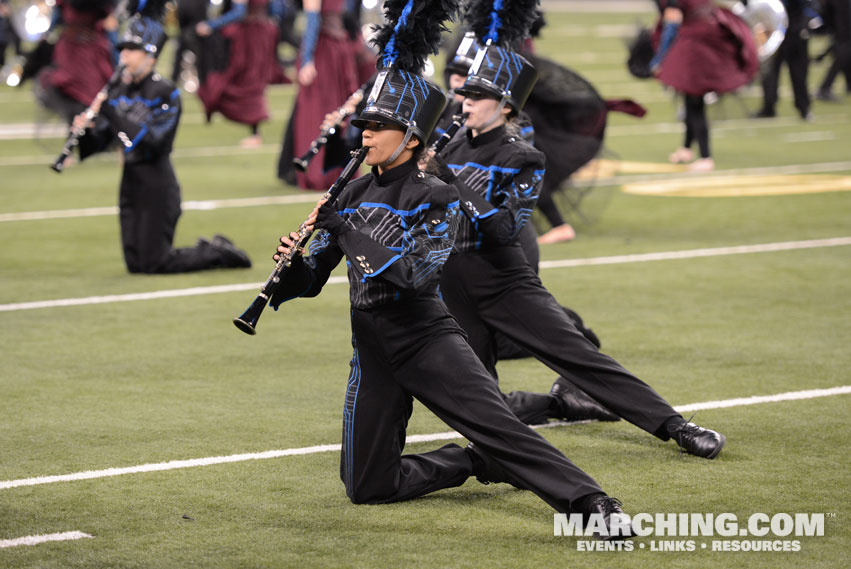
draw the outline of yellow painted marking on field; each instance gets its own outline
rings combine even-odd
[[[661,180],[625,184],[622,189],[626,194],[690,197],[726,197],[782,195],[844,191],[851,191],[851,176],[811,175],[754,175],[750,176],[697,176],[691,179]]]
[[[602,178],[609,178],[621,173],[648,174],[676,173],[687,172],[688,165],[664,163],[650,162],[624,161],[603,159],[593,160],[575,173],[572,177],[573,180],[594,180]]]

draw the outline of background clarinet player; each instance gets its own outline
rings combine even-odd
[[[138,12],[131,19],[119,43],[120,62],[124,67],[122,81],[110,91],[104,104],[92,110],[100,115],[91,123],[83,113],[74,119],[74,128],[89,127],[78,141],[81,160],[106,148],[110,141],[118,140],[123,152],[123,168],[119,201],[121,234],[124,257],[128,271],[132,273],[175,273],[218,268],[251,267],[250,258],[223,236],[217,234],[211,241],[201,238],[194,247],[172,249],[174,233],[181,211],[179,186],[169,157],[181,113],[179,90],[171,82],[154,72],[155,61],[167,37],[160,22],[164,1],[159,0],[138,3]]]

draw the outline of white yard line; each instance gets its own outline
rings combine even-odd
[[[87,305],[162,299],[234,292],[249,290],[259,291],[261,283],[242,283],[238,284],[167,290],[151,292],[61,299],[0,305],[0,312]],[[348,282],[345,276],[330,277],[327,284],[342,284]]]
[[[851,236],[825,239],[783,242],[725,247],[696,249],[638,254],[546,261],[540,262],[540,269],[546,269],[599,265],[634,263],[744,254],[748,254],[851,245]],[[83,297],[4,304],[0,304],[0,312],[8,312],[37,309],[137,301],[225,293],[249,290],[259,290],[260,283],[240,283],[233,284],[115,295]],[[343,284],[348,281],[343,275],[329,278],[328,284]]]
[[[543,261],[538,264],[541,269],[559,268],[598,265],[632,263],[720,256],[758,253],[817,248],[851,245],[851,237],[836,238],[801,241],[781,242],[751,245],[686,250],[590,258],[549,261]]]
[[[154,472],[255,460],[340,451],[341,444],[326,444],[306,447],[194,459],[145,464],[137,466],[80,472],[66,475],[44,476],[24,479],[0,481],[0,490],[28,486],[93,479],[146,472]],[[839,386],[831,388],[782,393],[773,395],[731,399],[727,400],[702,402],[673,407],[679,412],[683,413],[693,411],[790,401],[851,394],[851,386]],[[405,442],[409,443],[430,442],[462,438],[458,432],[447,432],[408,436]],[[546,428],[566,425],[564,423],[552,422],[535,428]]]
[[[577,187],[619,185],[643,181],[681,179],[694,180],[697,176],[710,177],[825,173],[846,171],[851,170],[851,161],[810,164],[793,164],[781,166],[770,166],[721,170],[706,174],[680,173],[619,175],[588,180],[580,180],[575,183]],[[319,192],[305,192],[304,194],[211,200],[183,201],[182,210],[199,210],[203,211],[229,208],[312,203],[319,198]],[[5,222],[28,221],[83,217],[112,216],[117,215],[118,209],[115,205],[88,208],[0,213],[0,223]]]
[[[197,147],[176,149],[171,156],[177,158],[188,158],[218,156],[227,157],[238,155],[261,155],[278,154],[280,150],[280,144],[264,144],[257,148],[245,149],[236,145],[230,146]],[[0,166],[21,166],[44,165],[46,169],[50,163],[55,159],[61,148],[57,148],[57,153],[52,155],[31,155],[0,158]],[[114,160],[117,164],[117,154],[108,153],[96,156],[88,160]]]
[[[218,156],[279,154],[280,144],[265,144],[253,149],[244,149],[237,146],[223,146],[178,148],[171,155],[176,158],[192,158]],[[758,120],[745,118],[716,120],[712,122],[713,133],[717,133],[747,129],[766,129],[798,127],[802,124],[800,119],[792,116]],[[637,91],[634,84],[620,83],[594,84],[605,98],[631,97],[640,103],[647,103],[673,101],[672,95],[653,86],[646,90]],[[638,136],[665,133],[680,133],[684,127],[681,122],[627,124],[607,126],[606,137],[627,136]],[[31,155],[6,157],[0,158],[0,167],[43,165],[47,167],[57,156],[53,155]],[[847,122],[848,114],[838,114],[824,115],[819,114],[811,125],[822,125],[829,126]],[[34,137],[26,134],[26,124],[10,126],[10,136],[29,139]],[[602,57],[598,54],[586,54],[581,57],[597,61]],[[99,160],[115,159],[109,153],[92,158]],[[741,98],[756,99],[762,95],[741,94]],[[0,125],[0,139],[3,139],[3,125]],[[729,104],[735,104],[732,99]],[[40,138],[45,138],[43,132]]]
[[[29,546],[47,542],[60,541],[77,540],[87,538],[94,538],[91,535],[77,531],[70,531],[70,532],[36,535],[4,540],[0,540],[0,548],[7,548],[19,546]]]
[[[308,203],[316,202],[320,196],[320,192],[306,192],[302,194],[279,196],[263,196],[252,198],[243,198],[212,200],[182,201],[181,206],[182,210],[210,210],[231,208]],[[41,220],[67,218],[77,218],[103,216],[113,216],[118,214],[118,206],[105,206],[79,209],[34,211],[0,214],[0,222]]]

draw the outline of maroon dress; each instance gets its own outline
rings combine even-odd
[[[342,15],[345,0],[323,0],[321,10],[322,22],[314,54],[314,63],[318,75],[310,85],[300,86],[293,115],[293,150],[295,156],[302,156],[319,133],[321,124],[326,114],[340,107],[375,71],[376,57],[366,46],[360,34],[352,40],[343,25]],[[342,168],[337,168],[323,173],[324,147],[311,162],[305,173],[297,173],[297,183],[300,188],[327,190],[339,176]]]
[[[275,55],[278,38],[278,28],[268,16],[268,0],[248,0],[247,16],[243,20],[226,25],[219,31],[230,43],[228,65],[226,69],[209,73],[197,93],[204,106],[208,121],[214,112],[219,112],[231,121],[251,125],[255,125],[269,118],[265,92],[266,86],[276,80],[278,63]]]
[[[734,90],[750,82],[758,71],[759,65],[756,47],[751,31],[744,21],[727,10],[720,8],[711,0],[679,0],[678,5],[683,14],[683,21],[678,34],[662,63],[657,77],[662,82],[680,92],[691,95],[702,95],[709,92],[724,93]],[[653,38],[654,49],[658,49],[661,21]],[[664,10],[669,0],[660,0],[660,5]]]
[[[113,48],[104,31],[102,22],[112,11],[112,2],[92,3],[92,9],[84,11],[75,9],[68,0],[57,0],[56,9],[61,10],[63,27],[54,48],[51,65],[38,76],[41,86],[46,89],[55,89],[86,106],[90,105],[98,92],[107,82],[112,74],[114,65]]]

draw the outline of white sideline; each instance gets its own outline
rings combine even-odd
[[[664,260],[687,259],[703,257],[770,252],[826,247],[851,245],[851,236],[825,239],[770,243],[762,244],[688,250],[613,256],[540,262],[539,267],[543,269],[640,262],[646,262]]]
[[[227,208],[250,207],[272,205],[283,205],[315,202],[319,198],[317,193],[278,196],[266,196],[251,198],[236,198],[232,199],[185,201],[181,202],[181,209],[185,211],[192,210],[199,210],[203,211]],[[61,210],[29,211],[0,214],[0,222],[42,220],[68,218],[75,218],[117,215],[119,211],[117,206],[96,207]]]
[[[651,253],[549,261],[540,261],[540,268],[545,269],[612,264],[617,264],[693,258],[728,255],[757,253],[851,245],[851,237],[838,237],[826,239],[770,243],[762,244]],[[87,305],[170,298],[251,290],[259,290],[260,283],[243,283],[237,284],[167,290],[151,292],[38,301],[4,304],[0,304],[0,312]],[[347,282],[346,277],[336,276],[329,279],[328,284],[342,284]]]
[[[71,474],[39,477],[24,479],[0,481],[0,490],[26,486],[100,478],[144,472],[151,472],[272,458],[340,451],[341,444],[327,444],[307,447],[195,459],[170,461],[163,463],[153,463],[130,467],[80,472]],[[703,402],[673,407],[679,412],[713,409],[824,397],[851,393],[851,385],[823,389],[789,392],[772,395]],[[407,436],[407,444],[463,438],[455,431],[449,432]],[[546,428],[566,425],[560,422],[553,422],[534,428]]]
[[[29,536],[5,540],[0,540],[0,548],[6,548],[20,546],[26,546],[35,545],[46,542],[57,541],[76,540],[86,538],[91,538],[94,536],[77,531],[48,534]]]
[[[851,170],[851,161],[841,161],[809,164],[794,164],[779,166],[765,166],[722,170],[698,175],[707,180],[750,176],[792,174],[810,174],[842,172]],[[205,211],[230,208],[311,203],[318,199],[318,194],[314,192],[307,192],[302,194],[211,200],[189,200],[181,202],[181,206],[184,211],[194,210]],[[11,222],[106,216],[114,216],[118,214],[118,206],[97,206],[97,207],[56,210],[26,211],[0,213],[0,222]],[[637,182],[661,180],[695,180],[696,173],[681,172],[675,173],[641,174],[622,174],[585,180],[578,180],[573,184],[578,187],[601,187],[618,186]]]

